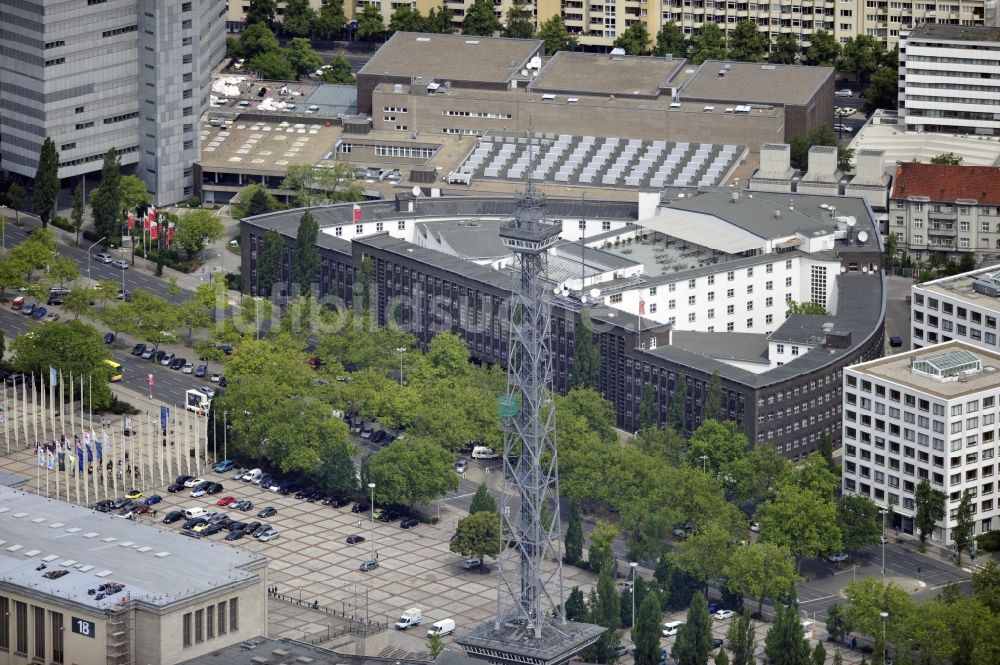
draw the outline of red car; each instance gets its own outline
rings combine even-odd
[[[235,497],[231,496],[226,496],[221,498],[217,501],[217,505],[222,506],[228,506],[236,501]]]

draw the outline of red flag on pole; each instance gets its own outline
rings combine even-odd
[[[130,232],[134,229],[136,220],[134,212],[129,212],[127,218],[127,227]]]
[[[353,219],[355,223],[361,222],[362,216],[362,209],[356,202],[353,206]]]
[[[149,215],[148,214],[143,216],[143,231],[145,232],[149,232],[151,224]]]
[[[645,315],[645,302],[643,299],[639,299],[639,315]]]
[[[155,222],[150,225],[150,240],[158,240],[158,235],[159,225]]]
[[[166,243],[168,247],[171,245],[173,238],[175,229],[172,223],[167,227],[166,238]]]
[[[151,221],[155,222],[157,219],[157,209],[153,205],[149,210],[149,214],[151,218]]]

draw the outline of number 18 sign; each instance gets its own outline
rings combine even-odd
[[[71,617],[72,628],[72,632],[90,638],[96,638],[96,623],[75,617]]]

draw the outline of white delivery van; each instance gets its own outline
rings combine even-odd
[[[440,637],[453,633],[455,629],[455,621],[452,619],[444,619],[433,624],[427,632],[427,636],[430,637],[436,635]]]
[[[663,624],[663,629],[662,633],[664,637],[668,637],[677,635],[680,627],[684,625],[684,622],[680,621],[672,621]]]
[[[405,630],[410,627],[418,625],[421,621],[422,617],[420,608],[413,607],[404,611],[395,624],[395,628],[401,630]]]
[[[261,469],[255,468],[243,475],[242,479],[244,482],[257,483],[261,480],[263,473]]]
[[[471,456],[474,459],[498,459],[499,455],[491,448],[483,446],[474,446]]]
[[[197,506],[197,507],[188,508],[183,511],[184,516],[186,519],[190,519],[206,515],[207,511],[204,507]]]

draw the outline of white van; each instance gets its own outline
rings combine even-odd
[[[684,622],[680,621],[671,621],[663,624],[663,628],[662,633],[663,637],[668,637],[677,635],[680,627],[684,625]]]
[[[197,506],[197,507],[188,508],[183,511],[184,516],[186,519],[190,519],[206,515],[207,511],[204,507]]]
[[[491,448],[483,446],[475,446],[472,451],[471,457],[474,459],[498,459],[499,455]]]
[[[242,480],[245,482],[255,483],[259,483],[262,477],[263,473],[261,469],[255,468],[243,475]]]
[[[431,637],[435,635],[439,636],[444,636],[453,633],[455,629],[455,621],[452,619],[444,619],[433,624],[427,632],[427,636]]]

